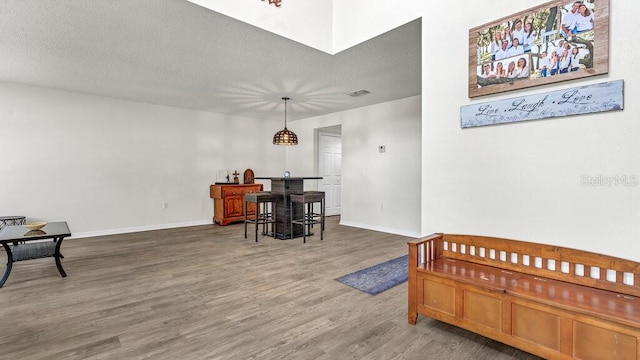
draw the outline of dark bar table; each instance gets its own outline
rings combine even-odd
[[[255,177],[255,179],[271,180],[271,192],[275,195],[279,195],[275,210],[276,220],[276,238],[281,239],[290,239],[292,234],[294,238],[303,236],[303,226],[295,223],[292,230],[291,223],[292,215],[296,218],[301,218],[304,210],[302,204],[294,204],[293,211],[293,215],[289,211],[289,206],[290,194],[303,193],[303,188],[304,180],[319,180],[323,177]]]

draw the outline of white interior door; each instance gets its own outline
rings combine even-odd
[[[318,142],[319,148],[319,159],[318,163],[319,169],[319,175],[323,177],[319,182],[319,190],[325,191],[325,212],[326,216],[339,215],[341,212],[341,138],[339,135],[327,134],[319,134],[319,138]]]

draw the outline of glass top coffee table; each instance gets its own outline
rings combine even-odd
[[[7,257],[7,265],[3,276],[0,280],[0,288],[4,285],[10,274],[14,262],[47,257],[54,257],[57,269],[62,277],[67,276],[62,266],[60,259],[64,258],[60,252],[61,243],[65,237],[71,236],[71,233],[66,222],[52,222],[46,224],[41,230],[31,230],[21,225],[6,226],[0,233],[0,242],[6,251]],[[46,240],[36,242],[34,240]]]

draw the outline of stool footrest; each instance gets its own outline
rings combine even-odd
[[[267,235],[271,234],[274,238],[276,233],[275,228],[276,219],[275,208],[276,203],[281,197],[270,192],[257,192],[255,193],[246,193],[244,199],[245,204],[244,225],[244,238],[247,238],[247,224],[255,224],[255,241],[258,242],[258,225],[263,225],[262,234]],[[250,215],[248,213],[248,204],[255,204],[255,213]],[[271,232],[268,231],[268,224],[271,224]]]
[[[306,243],[306,235],[311,233],[311,228],[316,224],[320,224],[320,239],[322,240],[323,236],[325,217],[325,193],[321,191],[306,191],[301,194],[291,194],[289,206],[292,215],[291,226],[295,224],[303,226],[303,243]],[[299,218],[293,218],[293,205],[294,203],[303,205],[303,213],[299,214]],[[316,203],[320,204],[320,212],[315,212],[314,205]]]

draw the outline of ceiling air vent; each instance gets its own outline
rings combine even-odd
[[[363,89],[360,90],[358,90],[351,92],[347,93],[346,95],[353,97],[356,97],[368,94],[371,92]]]

